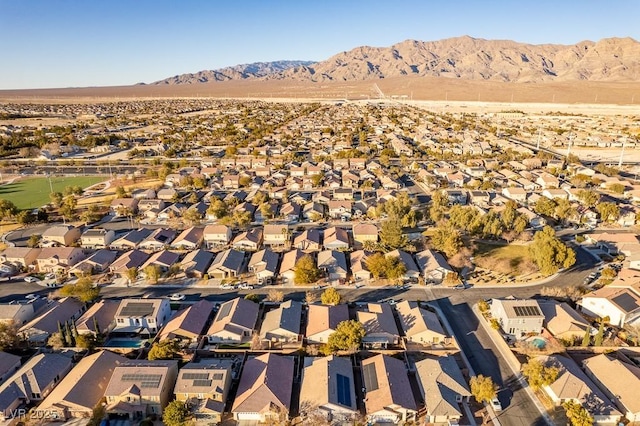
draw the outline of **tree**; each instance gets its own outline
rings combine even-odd
[[[404,248],[408,243],[408,238],[403,232],[400,218],[396,216],[391,216],[381,224],[381,229],[379,235],[381,244],[388,249]]]
[[[317,301],[318,297],[317,293],[313,291],[307,290],[305,293],[305,297],[304,301],[308,304],[312,304]]]
[[[80,277],[75,284],[65,284],[60,290],[61,295],[67,297],[72,297],[77,299],[84,303],[90,302],[98,298],[100,291],[99,287],[95,286],[90,277]]]
[[[591,416],[587,410],[578,403],[572,400],[569,400],[563,403],[563,407],[565,408],[567,417],[569,420],[572,426],[593,426],[594,420]]]
[[[32,211],[24,210],[19,212],[18,212],[16,216],[16,220],[19,224],[24,225],[29,224],[35,222],[36,218],[37,217],[30,212]]]
[[[19,341],[18,332],[18,328],[16,324],[12,321],[8,322],[0,322],[0,351],[3,351],[7,349],[15,348]]]
[[[184,402],[185,401],[175,400],[171,402],[163,409],[162,416],[163,423],[167,426],[184,426],[189,416],[189,411],[186,406]]]
[[[533,243],[529,247],[529,252],[542,274],[547,275],[551,275],[557,272],[561,268],[569,268],[575,263],[576,259],[574,250],[568,247],[556,237],[553,228],[546,226],[540,231],[536,232]]]
[[[367,257],[366,261],[366,265],[373,277],[377,279],[385,275],[387,264],[387,260],[385,256],[381,253],[375,253]]]
[[[613,192],[617,194],[623,194],[625,190],[625,185],[624,185],[620,183],[613,183],[609,185],[608,184],[608,189]]]
[[[551,366],[545,366],[539,359],[530,359],[528,363],[522,365],[522,374],[526,377],[529,384],[535,391],[543,386],[547,386],[551,384],[558,378],[559,370],[557,367]]]
[[[132,268],[128,268],[126,272],[126,276],[129,281],[129,283],[131,283],[137,279],[139,271],[137,267],[130,267]]]
[[[90,350],[94,349],[97,345],[97,339],[94,335],[89,333],[90,334],[78,334],[75,339],[76,341],[76,347],[84,349]]]
[[[123,186],[117,186],[115,190],[115,194],[116,198],[123,198],[127,197],[127,193]]]
[[[0,219],[9,219],[13,217],[13,216],[17,214],[18,210],[14,203],[8,200],[2,199],[0,199]]]
[[[245,300],[249,300],[255,303],[259,303],[260,301],[260,297],[258,294],[250,293],[252,294],[247,294],[244,298]]]
[[[491,377],[486,377],[481,375],[471,377],[470,382],[470,388],[471,392],[475,399],[479,402],[489,402],[496,397],[497,393],[497,387],[494,383]]]
[[[597,333],[594,338],[594,346],[602,346],[604,338],[605,320],[605,318],[601,318],[600,320],[599,318],[599,328]]]
[[[228,208],[226,204],[221,200],[217,198],[213,198],[210,202],[210,204],[207,210],[207,214],[213,215],[215,218],[219,219],[224,217],[228,215]]]
[[[143,273],[144,273],[147,280],[149,282],[153,284],[157,284],[161,275],[161,271],[159,266],[157,265],[149,265],[144,268]]]
[[[620,209],[618,205],[612,202],[602,202],[596,205],[596,209],[600,215],[600,216],[603,221],[610,222],[618,220],[620,215]]]
[[[542,195],[536,202],[534,206],[534,210],[537,214],[546,216],[550,217],[554,217],[556,206],[556,202],[552,199],[550,199]]]
[[[406,272],[406,266],[401,262],[399,257],[393,256],[386,256],[387,266],[385,273],[387,278],[391,280],[399,280],[403,277]]]
[[[148,358],[150,360],[164,360],[173,359],[175,355],[179,352],[180,348],[177,340],[165,340],[161,342],[154,343],[150,350],[149,349]]]
[[[329,287],[323,292],[321,296],[321,300],[322,304],[327,305],[338,305],[341,301],[341,296],[339,292],[334,288],[333,287]]]
[[[265,300],[271,302],[282,302],[284,299],[284,292],[280,290],[274,289],[270,289],[268,292]]]
[[[590,343],[590,327],[587,327],[585,331],[585,333],[582,340],[582,345],[580,346],[587,347],[588,347]]]
[[[436,228],[431,240],[431,244],[433,248],[444,253],[449,258],[457,254],[463,245],[462,238],[459,231],[449,224],[445,224]]]
[[[62,333],[60,332],[56,332],[51,334],[47,340],[47,346],[49,346],[56,350],[63,348],[66,345],[64,337]]]
[[[360,345],[365,334],[364,326],[359,322],[355,320],[348,320],[339,322],[334,333],[329,336],[327,344],[327,350],[332,353],[339,351],[356,351]]]
[[[316,263],[313,258],[309,255],[304,255],[299,259],[295,265],[294,276],[294,284],[309,284],[315,282],[319,279],[320,275],[320,271],[317,267]]]
[[[600,196],[596,191],[588,189],[585,189],[578,191],[577,196],[586,206],[590,207],[594,207],[598,203]]]
[[[37,234],[31,234],[27,242],[27,246],[31,248],[37,247],[41,239],[41,235]]]
[[[52,203],[56,208],[61,206],[63,201],[64,195],[60,192],[52,192],[49,197]]]

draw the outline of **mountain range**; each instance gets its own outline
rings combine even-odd
[[[357,81],[406,76],[425,76],[446,77],[469,80],[528,83],[560,81],[600,81],[604,82],[637,81],[640,77],[640,43],[632,38],[607,38],[596,42],[585,41],[572,45],[549,44],[533,45],[507,40],[488,40],[463,36],[428,42],[408,40],[387,47],[362,46],[335,55],[321,62],[295,61],[262,62],[175,76],[152,84],[158,85],[173,84],[192,84],[217,81],[240,80],[284,80],[314,82],[341,81]]]

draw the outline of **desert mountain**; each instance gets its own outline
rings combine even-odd
[[[195,73],[177,75],[151,84],[158,85],[187,84],[204,83],[209,82],[259,78],[278,73],[291,68],[310,65],[313,61],[286,60],[281,61],[267,62],[259,62],[228,67],[215,70],[205,70]]]
[[[463,36],[436,41],[427,42],[408,40],[389,47],[377,47],[361,46],[346,52],[339,53],[324,61],[313,63],[301,61],[283,61],[245,65],[173,77],[154,84],[178,84],[245,79],[316,81],[352,81],[405,76],[425,76],[448,77],[469,80],[485,80],[509,82],[578,81],[637,81],[640,77],[640,42],[630,38],[607,38],[597,42],[585,41],[572,45],[560,45],[556,44],[534,45],[505,40],[487,40]]]

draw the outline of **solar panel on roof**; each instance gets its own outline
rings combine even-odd
[[[193,382],[193,386],[196,387],[209,387],[212,385],[212,381],[210,380],[194,380]]]
[[[124,382],[138,382],[141,388],[158,388],[162,379],[162,375],[156,374],[148,374],[130,373],[126,373],[128,374],[123,374],[121,380]]]
[[[218,316],[217,320],[221,320],[225,318],[229,315],[230,312],[232,307],[232,303],[227,303],[222,306],[218,314]]]
[[[514,306],[513,308],[516,315],[517,316],[521,317],[528,316],[539,316],[542,314],[541,313],[537,306]]]
[[[631,312],[639,307],[637,300],[633,296],[628,293],[623,293],[613,298],[612,301],[615,303],[627,312]]]
[[[371,363],[363,366],[363,370],[364,384],[367,392],[373,391],[379,388],[376,370],[375,368],[375,364]]]
[[[214,373],[212,379],[218,381],[223,379],[224,375],[221,373]]]
[[[184,373],[183,376],[182,376],[184,380],[205,380],[209,378],[209,373]]]
[[[121,316],[138,317],[145,316],[153,314],[154,308],[154,304],[146,302],[130,302],[124,306],[121,312]]]
[[[337,374],[337,399],[339,404],[349,407],[351,406],[350,382],[349,378],[340,374]]]

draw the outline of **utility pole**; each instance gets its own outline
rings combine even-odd
[[[618,169],[621,169],[623,160],[625,145],[626,140],[623,140],[622,144],[622,148],[620,156],[618,165]]]
[[[537,150],[541,149],[540,148],[541,132],[541,127],[540,125],[538,131],[537,146]]]
[[[572,133],[568,136],[569,142],[566,156],[569,157],[571,149],[572,142],[576,134]]]

